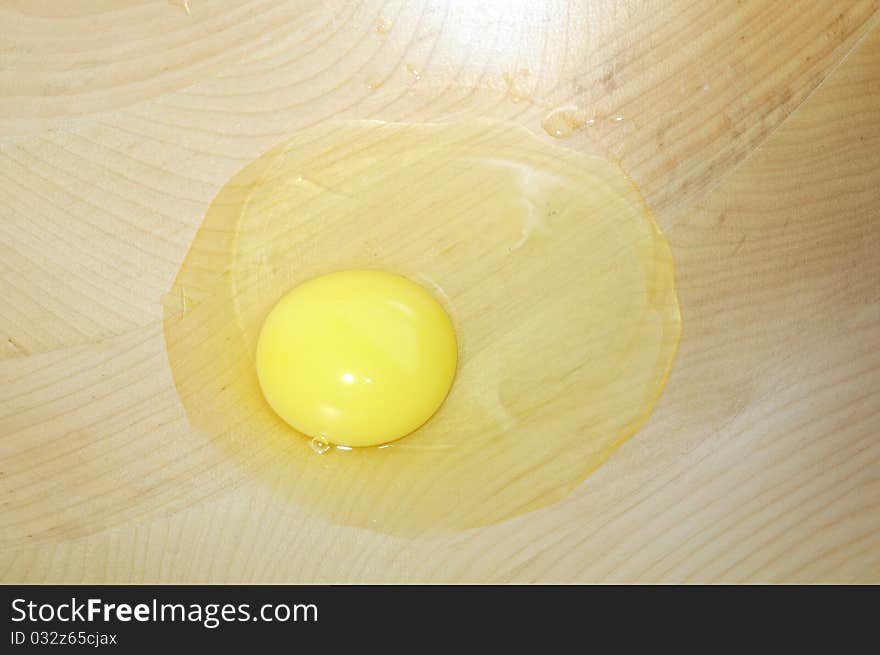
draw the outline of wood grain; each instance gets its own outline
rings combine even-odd
[[[880,203],[880,37],[877,2],[548,3],[366,2],[93,2],[3,2],[0,13],[8,37],[0,50],[0,409],[0,580],[5,582],[196,581],[719,581],[880,582],[880,310],[877,221]],[[221,482],[204,490],[193,484],[192,462],[176,457],[191,430],[172,385],[161,332],[162,300],[215,193],[234,172],[293,131],[332,117],[422,121],[476,115],[519,122],[539,134],[547,111],[572,105],[592,120],[563,144],[611,153],[641,187],[674,247],[684,325],[681,349],[661,404],[644,428],[568,498],[550,507],[500,524],[441,537],[402,539],[328,523],[293,504],[273,482],[248,478],[231,464],[216,461],[208,473]]]

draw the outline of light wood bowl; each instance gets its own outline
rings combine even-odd
[[[880,35],[878,2],[642,2],[613,0],[346,2],[203,1],[7,0],[0,4],[0,338],[0,581],[5,582],[880,582]],[[406,538],[332,524],[289,501],[275,486],[219,465],[210,489],[201,494],[182,444],[191,429],[174,387],[162,335],[162,301],[215,194],[236,171],[296,130],[333,118],[432,121],[479,116],[520,123],[539,135],[549,110],[575,104],[594,119],[560,144],[608,152],[638,184],[673,247],[683,320],[681,347],[665,392],[646,426],[563,501],[495,525],[439,536]]]

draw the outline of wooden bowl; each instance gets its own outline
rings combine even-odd
[[[3,582],[880,582],[880,35],[876,2],[622,3],[616,0],[527,2],[155,1],[57,3],[31,0],[0,7],[5,39],[0,58],[0,298],[0,492],[0,567]],[[665,392],[647,424],[579,487],[558,503],[488,527],[428,536],[403,537],[334,524],[289,499],[278,485],[221,461],[209,468],[186,447],[192,430],[172,380],[162,330],[163,300],[211,201],[234,173],[291,133],[331,118],[425,122],[475,117],[520,123],[549,142],[615,157],[640,188],[674,249],[683,323],[681,346]],[[545,129],[560,108],[578,112],[579,124],[563,135]]]

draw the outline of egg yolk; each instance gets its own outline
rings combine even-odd
[[[265,319],[258,339],[256,365],[260,386],[269,405],[285,422],[306,435],[333,444],[354,447],[379,445],[401,438],[419,428],[438,410],[450,389],[457,367],[457,345],[452,323],[442,306],[421,286],[401,276],[384,272],[356,270],[333,273],[306,281],[283,296]]]

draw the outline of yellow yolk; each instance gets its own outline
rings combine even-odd
[[[439,409],[451,386],[457,366],[457,345],[452,323],[441,305],[425,289],[403,277],[379,271],[345,271],[314,278],[289,291],[270,312],[262,326],[257,346],[256,367],[261,389],[270,406],[288,424],[308,436],[334,444],[348,446],[374,446],[399,439],[419,428]]]

